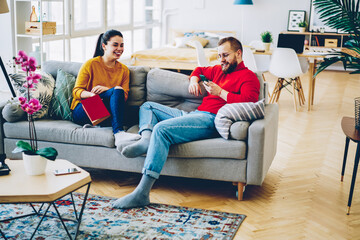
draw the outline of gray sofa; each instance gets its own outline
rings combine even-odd
[[[236,122],[231,126],[230,133],[232,140],[226,140],[220,137],[181,144],[171,146],[169,156],[161,174],[164,175],[225,181],[232,182],[238,186],[238,199],[242,200],[244,186],[248,184],[253,185],[261,185],[275,156],[277,146],[278,124],[278,105],[268,103],[265,107],[265,118],[251,123],[245,122]],[[69,121],[64,120],[42,119],[35,121],[39,147],[53,147],[57,149],[59,154],[58,158],[66,159],[79,166],[93,168],[117,170],[131,172],[141,172],[145,156],[129,159],[121,155],[114,146],[114,139],[111,128],[84,128]],[[125,119],[128,131],[136,133],[138,129],[138,110],[140,105],[147,100],[161,103],[172,107],[176,107],[188,111],[194,110],[200,103],[203,96],[196,97],[188,93],[188,76],[182,74],[164,70],[130,66],[130,91]],[[0,153],[5,153],[9,159],[21,159],[21,154],[12,154],[16,141],[29,139],[28,130],[28,125],[27,121],[7,122],[1,117],[0,128]],[[58,67],[76,76],[82,63],[77,63],[53,61],[48,61],[43,64],[43,71],[50,73],[56,78]],[[260,73],[257,75],[262,85],[260,99],[267,95],[267,90]],[[0,110],[1,112],[5,104],[1,104]]]

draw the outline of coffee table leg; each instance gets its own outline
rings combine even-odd
[[[0,228],[0,230],[1,236],[6,240],[7,239],[3,232],[1,230]]]
[[[70,239],[72,239],[72,237],[67,228],[57,208],[58,207],[56,207],[54,202],[52,202],[52,204],[56,211],[58,216],[59,216],[59,218],[63,226],[66,231],[66,232]]]
[[[51,205],[51,204],[50,202],[45,212],[37,226],[30,239],[31,240],[34,236],[39,227],[46,215]]]
[[[88,196],[89,191],[91,182],[89,182],[88,185],[86,192],[84,196],[84,198],[81,209],[79,215],[78,223],[75,235],[75,240],[77,237],[78,233],[82,218],[83,213],[85,206],[86,201]]]
[[[350,139],[347,137],[346,136],[346,140],[344,154],[342,169],[341,176],[341,182],[343,181],[345,170],[346,163],[348,150],[349,143]]]
[[[351,214],[350,213],[350,209],[352,200],[353,192],[355,184],[355,183],[357,172],[359,162],[360,154],[360,143],[358,143],[357,146],[356,156],[355,159],[353,173],[349,196],[348,203],[347,215]]]

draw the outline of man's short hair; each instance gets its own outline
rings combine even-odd
[[[227,42],[229,42],[232,50],[235,52],[240,49],[242,53],[243,51],[243,50],[241,42],[237,39],[233,37],[228,37],[220,39],[219,43],[218,41],[218,46],[220,46]]]

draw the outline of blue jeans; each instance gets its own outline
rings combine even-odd
[[[157,179],[167,159],[170,146],[173,144],[183,143],[202,139],[211,138],[217,136],[217,133],[214,122],[216,115],[212,113],[201,111],[194,111],[189,113],[178,109],[169,107],[153,102],[145,102],[140,109],[140,128],[139,133],[145,130],[150,130],[152,133],[149,146],[142,173]]]
[[[123,123],[125,103],[124,89],[118,89],[112,88],[104,92],[99,95],[102,99],[106,107],[111,114],[111,117],[105,120],[98,125],[103,126],[112,126],[113,132],[114,134],[120,131],[123,131]],[[73,120],[75,123],[80,125],[91,124],[91,122],[85,112],[83,108],[81,103],[79,103],[72,112]]]

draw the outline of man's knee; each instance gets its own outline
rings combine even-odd
[[[148,101],[144,103],[139,107],[142,109],[151,109],[151,107],[153,103],[154,102],[150,102]]]

